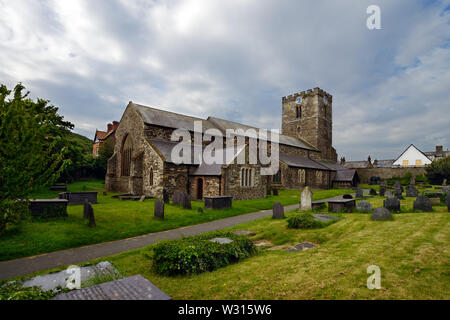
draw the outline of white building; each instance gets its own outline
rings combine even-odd
[[[396,166],[423,166],[428,165],[432,163],[432,160],[425,155],[425,154],[412,144],[394,161],[393,165]]]

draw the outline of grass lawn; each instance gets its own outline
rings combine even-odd
[[[287,221],[265,218],[232,228],[236,230],[250,230],[257,233],[252,239],[266,239],[277,245],[288,244],[292,245],[306,240],[320,245],[316,248],[299,252],[288,252],[264,249],[257,255],[241,262],[209,273],[184,277],[167,277],[156,274],[151,270],[150,248],[141,249],[102,259],[108,259],[126,276],[141,274],[175,299],[450,299],[450,215],[443,206],[435,208],[436,212],[430,213],[409,213],[395,214],[395,221],[370,221],[370,214],[342,214],[340,221],[323,229],[307,230],[286,229]],[[370,290],[366,287],[367,269],[371,264],[381,267],[381,290]],[[412,198],[402,202],[403,207],[412,206]],[[370,199],[375,205],[383,199]],[[287,212],[287,217],[295,213]]]
[[[89,228],[86,220],[83,219],[83,205],[68,206],[69,218],[44,222],[33,221],[29,219],[17,226],[9,228],[4,236],[0,237],[0,261],[23,257],[108,241],[116,240],[210,221],[242,214],[271,208],[275,202],[280,202],[285,205],[299,203],[299,191],[291,190],[281,191],[277,197],[272,196],[262,199],[235,201],[232,209],[220,210],[204,210],[204,213],[198,213],[196,208],[204,206],[202,202],[192,201],[192,210],[187,210],[169,205],[165,205],[165,221],[160,221],[153,218],[155,200],[137,201],[124,201],[110,198],[113,194],[103,195],[104,185],[99,181],[81,181],[68,186],[68,191],[98,191],[98,204],[93,204],[97,228]],[[313,198],[318,200],[350,192],[352,190],[343,190],[333,189],[316,191]],[[42,190],[32,197],[38,198],[53,198],[57,196],[58,192]]]

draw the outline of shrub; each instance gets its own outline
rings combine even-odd
[[[190,274],[196,274],[208,271],[212,271],[225,266],[239,261],[250,256],[256,252],[256,248],[251,240],[243,236],[238,236],[231,233],[216,232],[216,233],[191,237],[175,240],[165,241],[161,242],[154,246],[153,251],[153,267],[156,272],[160,274],[170,276]],[[222,244],[208,241],[216,237],[224,237],[233,240],[231,243]]]
[[[59,287],[54,290],[44,291],[38,287],[31,287],[23,288],[19,283],[15,282],[4,282],[0,284],[0,300],[49,300],[58,294],[70,291],[67,289],[63,289]]]
[[[314,216],[310,213],[302,213],[291,217],[287,220],[288,224],[288,228],[293,229],[306,229],[321,228],[328,225],[320,221],[315,220]]]
[[[445,179],[450,180],[450,156],[448,156],[432,163],[426,167],[426,173],[428,181],[433,184],[442,184],[443,180]]]

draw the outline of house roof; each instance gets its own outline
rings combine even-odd
[[[352,170],[349,169],[345,170],[340,170],[336,172],[336,177],[335,175],[334,181],[346,182],[350,182],[354,180],[355,174],[357,175],[357,174],[356,170]]]
[[[94,136],[94,141],[98,139],[99,140],[104,140],[106,137],[108,133],[104,131],[102,131],[96,130],[95,137]]]
[[[309,158],[302,157],[294,155],[279,154],[279,160],[285,163],[290,167],[307,168],[321,170],[334,171],[327,167]]]
[[[412,144],[402,152],[399,157],[397,157],[394,161],[394,163],[403,156],[404,153],[412,147],[414,148],[423,155],[429,160],[432,161],[430,158],[414,145]]]

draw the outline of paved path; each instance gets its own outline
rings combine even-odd
[[[102,243],[76,248],[53,252],[47,254],[0,262],[0,280],[7,279],[13,277],[25,275],[40,271],[52,269],[63,266],[73,265],[94,259],[123,252],[141,248],[165,239],[173,239],[205,233],[230,227],[262,218],[272,215],[272,209],[241,215],[191,226],[154,233],[144,235],[126,239]],[[298,204],[286,206],[284,210],[289,211],[298,208]]]

